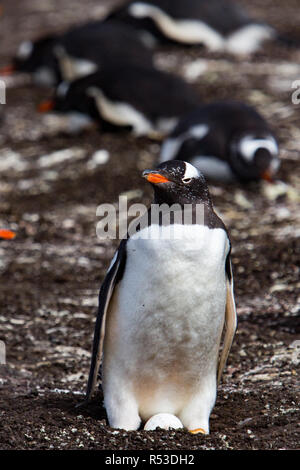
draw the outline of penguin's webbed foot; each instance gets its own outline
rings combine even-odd
[[[190,430],[188,431],[192,434],[202,434],[207,435],[208,433],[202,428],[195,428],[197,429]]]

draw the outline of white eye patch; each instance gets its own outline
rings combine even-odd
[[[17,58],[25,60],[30,56],[33,50],[33,43],[30,41],[25,41],[20,44],[17,54]]]
[[[242,156],[249,162],[253,160],[255,153],[259,148],[263,148],[269,151],[274,156],[278,154],[278,146],[275,140],[271,137],[264,139],[256,139],[250,136],[247,136],[242,139],[239,144],[239,150]]]
[[[185,163],[185,171],[184,176],[182,179],[184,182],[186,179],[186,182],[192,178],[197,178],[199,177],[199,173],[197,169],[194,166],[187,162],[183,162]]]

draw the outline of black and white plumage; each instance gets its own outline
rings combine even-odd
[[[130,128],[136,136],[146,136],[160,138],[168,134],[178,121],[181,116],[195,108],[200,100],[193,87],[175,75],[157,70],[151,67],[144,67],[132,65],[120,65],[106,68],[101,71],[74,81],[70,84],[62,83],[58,88],[55,100],[55,110],[64,112],[75,111],[91,116],[95,120],[107,122],[116,127]]]
[[[127,23],[143,31],[157,40],[163,38],[183,44],[201,44],[213,51],[225,51],[235,54],[247,54],[255,52],[263,42],[276,36],[274,29],[267,25],[251,18],[240,5],[230,0],[132,0],[123,4],[109,15],[109,19],[114,18]]]
[[[35,42],[25,41],[21,44],[14,60],[14,65],[16,70],[32,74],[34,81],[39,84],[50,85],[55,85],[64,80],[70,81],[94,72],[106,66],[125,63],[151,66],[153,62],[151,50],[143,44],[135,30],[117,21],[104,22],[100,21],[95,21],[80,26],[74,27],[62,34],[43,37]]]
[[[143,176],[153,185],[155,197],[154,204],[162,204],[166,211],[174,209],[173,218],[153,222],[152,213],[150,209],[142,219],[138,230],[122,241],[110,265],[100,291],[98,315],[96,321],[91,365],[86,396],[88,401],[96,386],[98,372],[103,353],[102,380],[105,406],[110,426],[130,430],[138,429],[141,423],[158,414],[163,416],[164,425],[168,429],[167,415],[175,415],[191,433],[209,433],[209,416],[215,402],[217,383],[221,376],[234,336],[236,325],[236,317],[230,256],[230,241],[224,224],[214,211],[205,180],[195,167],[181,160],[163,163],[154,170],[145,170]],[[177,216],[183,207],[190,209],[193,214],[201,207],[203,218],[183,219],[185,224],[179,222]],[[219,348],[225,320],[226,326],[222,351],[218,365]],[[174,428],[174,418],[169,425]],[[181,427],[176,419],[175,427]]]
[[[183,117],[170,135],[163,143],[160,155],[161,162],[173,159],[187,161],[194,165],[204,174],[207,179],[226,182],[236,180],[247,181],[263,179],[271,180],[278,169],[280,164],[278,144],[274,133],[264,118],[252,107],[239,102],[217,102],[201,106],[196,110]]]

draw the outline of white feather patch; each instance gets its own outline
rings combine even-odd
[[[85,76],[90,74],[96,71],[97,70],[97,66],[94,62],[83,59],[71,58],[74,74],[74,78]]]
[[[251,161],[253,160],[255,153],[259,148],[263,148],[269,151],[273,156],[278,155],[278,146],[276,142],[272,137],[261,139],[256,139],[251,136],[247,136],[240,140],[239,146],[239,150],[241,154],[246,160]]]
[[[188,44],[195,44],[204,43],[210,50],[222,50],[224,43],[224,38],[219,33],[203,22],[191,19],[180,20],[176,20],[167,15],[165,12],[158,7],[141,2],[136,2],[129,6],[128,13],[137,18],[141,18],[150,17],[167,37]]]
[[[225,49],[230,53],[243,55],[244,54],[249,54],[253,53],[259,49],[263,41],[271,39],[275,37],[275,31],[267,25],[251,24],[242,28],[231,34],[228,38],[226,42]]]
[[[158,118],[156,126],[157,128],[162,134],[167,135],[171,132],[177,124],[179,119],[180,118],[172,117],[170,118]]]
[[[227,162],[221,160],[216,157],[212,156],[195,156],[190,162],[203,173],[206,178],[213,180],[217,180],[225,182],[230,182],[235,178],[233,173],[230,168]]]
[[[56,91],[57,96],[62,98],[65,97],[70,87],[70,83],[65,81],[59,84]]]
[[[169,160],[174,159],[181,145],[181,140],[178,138],[167,138],[163,143],[161,149],[159,158],[159,162],[161,163]]]
[[[33,43],[30,41],[23,41],[20,45],[17,53],[17,57],[20,59],[25,60],[30,56],[33,50]]]
[[[162,162],[176,158],[176,156],[180,148],[184,141],[190,138],[195,138],[199,140],[203,138],[207,135],[209,131],[209,127],[204,124],[200,124],[194,126],[189,129],[184,133],[176,137],[171,137],[165,140],[165,142],[163,143],[160,155],[160,162]]]
[[[68,54],[64,47],[60,46],[56,46],[54,49],[54,52],[59,62],[60,67],[64,80],[71,81],[77,78],[88,75],[96,71],[98,67],[94,62],[84,59],[74,57]]]
[[[118,102],[112,102],[105,96],[101,90],[95,87],[91,87],[86,91],[89,95],[94,97],[101,116],[108,121],[114,124],[122,126],[133,126],[133,133],[138,136],[150,134],[156,131],[155,130],[150,121],[132,106],[126,103]]]
[[[280,166],[280,162],[281,163],[279,158],[273,158],[270,164],[270,168],[271,174],[275,174],[278,170]]]

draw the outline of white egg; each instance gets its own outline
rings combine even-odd
[[[167,413],[160,413],[151,417],[146,423],[144,427],[144,430],[151,431],[149,430],[154,430],[157,428],[166,429],[164,430],[174,429],[178,429],[183,428],[183,424],[181,422],[175,415]]]

